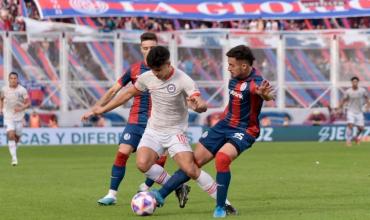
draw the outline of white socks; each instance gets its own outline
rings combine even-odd
[[[163,185],[168,181],[171,176],[159,165],[157,164],[155,164],[151,166],[151,167],[145,174],[147,177],[153,180],[157,183]]]
[[[17,155],[16,153],[17,149],[16,142],[13,140],[9,140],[8,143],[9,151],[12,158],[12,160],[17,160]]]
[[[352,141],[352,129],[351,129],[347,127],[346,130],[346,141],[348,142]]]
[[[116,198],[117,192],[118,191],[112,190],[110,189],[107,196],[110,197]]]
[[[214,199],[217,199],[217,184],[210,175],[202,170],[201,171],[201,172],[197,180],[196,180],[201,189],[207,193],[208,193],[208,195]],[[227,199],[225,204],[230,205],[230,203]]]

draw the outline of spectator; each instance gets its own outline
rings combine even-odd
[[[310,124],[314,126],[318,126],[324,124],[326,121],[326,116],[321,112],[317,110],[314,110],[309,116],[305,123],[308,124]]]
[[[29,127],[32,128],[40,128],[41,126],[41,122],[39,114],[35,111],[37,110],[33,110],[30,116],[29,121]]]
[[[58,120],[56,115],[54,114],[52,115],[51,115],[49,119],[48,126],[50,128],[56,128],[60,127],[58,125]]]
[[[223,112],[214,112],[207,116],[206,121],[207,126],[210,127],[211,127],[218,123],[221,118],[222,118],[223,114]]]
[[[285,116],[283,119],[283,126],[289,126],[291,122],[291,120],[289,116]]]

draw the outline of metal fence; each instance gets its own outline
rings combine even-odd
[[[288,108],[310,108],[326,106],[336,106],[345,88],[349,86],[349,79],[353,76],[358,76],[364,86],[370,86],[370,30],[297,32],[255,33],[231,30],[210,30],[206,31],[183,31],[172,33],[158,33],[161,45],[168,46],[171,52],[171,63],[187,73],[198,83],[203,96],[212,108],[223,108],[228,99],[227,82],[229,78],[225,53],[232,47],[241,44],[249,45],[253,50],[256,60],[254,65],[259,72],[275,86],[277,95],[276,101],[265,103],[266,107],[283,109]],[[2,32],[0,39],[0,79],[2,84],[6,84],[6,75],[11,71],[17,71],[20,75],[21,82],[30,90],[35,88],[41,89],[43,94],[42,101],[38,104],[40,108],[67,111],[87,108],[96,102],[115,81],[120,76],[128,69],[131,64],[142,59],[140,51],[140,32],[119,32],[107,34],[85,35],[79,35],[71,33],[62,33],[32,34],[13,32]]]

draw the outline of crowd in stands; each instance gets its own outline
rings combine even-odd
[[[280,30],[293,31],[309,29],[325,29],[348,28],[358,29],[359,28],[370,28],[370,17],[340,18],[313,19],[295,20],[274,20],[250,19],[231,21],[215,22],[189,20],[169,19],[142,17],[109,17],[105,18],[93,18],[98,25],[98,28],[103,32],[109,32],[115,30],[144,30],[157,32],[178,30],[216,28],[229,28],[242,29],[259,32],[264,31],[275,31]],[[0,0],[1,14],[0,15],[4,30],[23,31],[25,30],[25,25],[21,17],[22,16],[28,17],[39,20],[40,16],[35,4],[32,0],[25,0],[25,7],[26,5],[25,16],[21,11],[20,0]],[[53,19],[56,21],[70,23],[74,23],[73,19],[68,18],[64,19]]]

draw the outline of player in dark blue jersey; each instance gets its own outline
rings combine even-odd
[[[120,137],[119,146],[114,163],[112,167],[110,186],[110,188],[107,195],[97,201],[99,205],[114,205],[118,199],[116,197],[119,186],[125,175],[126,163],[131,153],[135,152],[146,127],[148,119],[150,115],[151,107],[150,92],[143,92],[140,96],[135,96],[130,111],[128,122]],[[135,84],[136,80],[140,74],[150,70],[145,63],[147,55],[151,49],[156,46],[158,41],[156,35],[152,33],[146,32],[141,35],[141,52],[144,58],[144,61],[133,64],[103,96],[93,107],[92,110],[100,106],[104,106],[125,86],[129,83]],[[179,199],[180,207],[184,207],[187,199],[188,186],[184,185],[183,187],[179,187],[176,193]],[[146,191],[154,184],[153,180],[147,178],[145,182],[139,186],[139,191]],[[166,155],[163,155],[158,159],[157,164],[163,167],[166,160]],[[88,112],[82,117],[84,121],[88,118],[89,112]]]
[[[217,204],[214,213],[215,218],[224,217],[228,214],[237,214],[236,209],[226,202],[228,187],[231,179],[230,168],[231,162],[237,158],[240,154],[252,146],[259,134],[260,130],[258,117],[264,100],[268,101],[274,98],[272,93],[273,89],[269,82],[263,79],[252,66],[255,59],[249,47],[240,45],[233,48],[227,52],[228,60],[228,69],[231,74],[231,78],[229,82],[229,101],[224,113],[224,117],[214,126],[204,133],[198,143],[194,152],[195,159],[198,165],[202,166],[215,158],[215,162],[217,174],[216,178],[217,186],[213,193],[217,200]],[[159,191],[162,196],[166,196],[181,184],[189,179],[182,170],[178,170],[170,179]]]

